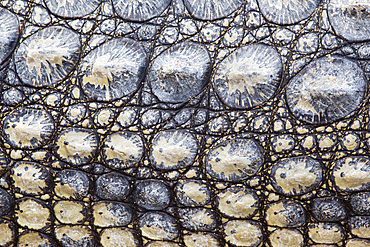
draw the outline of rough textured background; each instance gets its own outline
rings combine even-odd
[[[220,246],[279,247],[322,246],[370,247],[370,134],[368,85],[370,77],[370,0],[98,0],[0,0],[0,246],[130,247],[135,246],[157,247],[172,246],[213,247]]]

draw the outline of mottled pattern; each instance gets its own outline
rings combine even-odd
[[[88,2],[81,0],[46,0],[45,3],[47,8],[54,14],[61,17],[71,18],[76,17],[82,17],[94,11],[98,6],[100,1],[96,0],[89,0],[89,2]],[[37,9],[36,9],[36,11],[41,11]]]
[[[272,186],[279,192],[286,195],[299,195],[304,194],[311,191],[317,187],[321,182],[323,175],[323,171],[322,167],[320,163],[308,157],[296,157],[284,159],[278,162],[271,167],[271,172]]]
[[[233,108],[249,108],[260,105],[269,99],[275,92],[281,79],[282,69],[282,65],[280,56],[272,47],[259,44],[254,44],[237,49],[234,53],[233,53],[224,59],[215,69],[216,71],[213,80],[214,85],[221,100],[227,105]]]
[[[155,17],[159,15],[166,10],[169,5],[171,1],[169,0],[138,0],[134,1],[130,0],[113,0],[113,4],[116,11],[119,16],[125,19],[132,21],[145,21]]]
[[[153,166],[157,168],[157,169],[170,170],[182,168],[190,166],[193,163],[198,151],[198,145],[196,140],[192,134],[185,131],[181,131],[175,130],[173,131],[166,131],[160,132],[154,136],[150,152],[150,160]]]
[[[355,62],[341,57],[331,56],[316,59],[297,74],[290,82],[287,88],[287,96],[288,106],[296,117],[313,124],[319,124],[333,121],[344,117],[353,113],[362,102],[367,86],[362,70]]]
[[[332,0],[328,6],[328,11],[330,20],[333,26],[336,33],[340,36],[350,41],[361,41],[370,40],[370,5],[368,1],[364,0],[360,1],[348,0],[342,1],[336,0]]]
[[[243,3],[243,0],[229,0],[231,1],[225,0],[184,0],[184,3],[189,12],[193,17],[204,20],[213,20],[225,17],[240,8]]]
[[[247,139],[235,139],[228,141],[222,142],[211,149],[206,159],[206,171],[212,178],[221,180],[230,181],[242,181],[247,178],[256,174],[262,165],[263,161],[263,154],[259,147],[253,140]]]
[[[51,138],[55,129],[54,121],[51,115],[47,111],[38,109],[26,108],[17,108],[8,115],[3,122],[2,133],[5,139],[11,146],[15,148],[34,149],[39,148],[45,144],[51,141]]]
[[[146,64],[146,55],[144,50],[139,44],[132,40],[123,38],[117,38],[109,41],[100,46],[87,55],[80,63],[79,70],[82,75],[81,83],[83,91],[89,99],[94,100],[110,101],[118,99],[130,94],[136,90],[143,77]]]
[[[39,247],[336,247],[370,247],[370,115],[369,93],[370,65],[369,0],[136,0],[5,0],[0,2],[0,246]]]
[[[261,9],[262,14],[270,21],[279,24],[293,24],[305,19],[311,15],[315,10],[320,1],[321,0],[275,0],[277,1],[271,0],[258,0],[259,5]]]
[[[191,43],[180,43],[165,51],[154,59],[153,63],[150,68],[148,76],[154,94],[163,102],[181,103],[195,97],[202,90],[205,85],[211,61],[208,52],[202,45]]]
[[[0,8],[0,64],[2,64],[7,57],[11,54],[16,46],[19,36],[19,25],[17,17],[12,13],[8,10],[3,8]]]
[[[63,80],[73,69],[78,59],[81,46],[78,34],[64,27],[51,26],[37,32],[21,43],[14,57],[14,61],[19,77],[24,84],[37,87],[52,87]]]

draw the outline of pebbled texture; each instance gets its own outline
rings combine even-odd
[[[140,247],[187,246],[195,247],[238,246],[271,247],[290,246],[297,247],[322,246],[361,247],[370,246],[370,142],[369,95],[370,63],[370,2],[366,0],[164,0],[2,0],[0,7],[0,246]]]

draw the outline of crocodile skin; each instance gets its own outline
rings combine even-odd
[[[370,56],[370,0],[80,0],[1,0],[0,7],[0,246],[131,247],[159,247],[186,246],[190,247],[245,246],[291,247],[320,246],[370,247],[370,139],[369,104]]]

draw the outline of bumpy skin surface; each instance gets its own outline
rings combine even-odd
[[[44,0],[8,0],[0,2],[0,246],[142,247],[291,246],[331,246],[356,247],[369,246],[370,233],[370,106],[369,97],[370,61],[370,4],[367,0]]]

